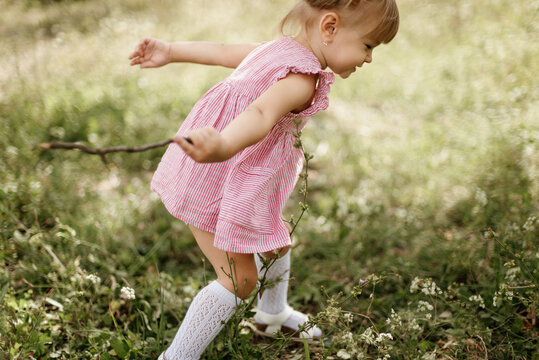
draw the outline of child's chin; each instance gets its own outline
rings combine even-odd
[[[356,71],[355,67],[354,69],[346,71],[343,72],[338,74],[341,78],[345,79],[347,78]]]

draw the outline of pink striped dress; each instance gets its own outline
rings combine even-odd
[[[165,206],[172,215],[198,228],[215,234],[214,246],[225,251],[239,253],[253,253],[269,251],[291,244],[290,236],[281,218],[281,213],[294,187],[303,164],[303,152],[294,146],[295,140],[293,133],[297,130],[293,120],[302,119],[298,129],[303,128],[309,117],[328,107],[328,94],[334,79],[333,73],[322,71],[318,60],[313,53],[288,36],[260,45],[248,55],[230,76],[210,89],[196,104],[177,132],[182,136],[187,136],[190,130],[210,125],[221,131],[269,87],[290,73],[318,74],[318,82],[312,104],[300,113],[289,113],[282,117],[263,140],[243,150],[225,162],[202,164],[194,161],[184,153],[178,145],[172,143],[165,153],[152,179],[151,188],[159,194]]]

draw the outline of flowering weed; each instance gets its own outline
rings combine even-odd
[[[330,96],[331,107],[304,128],[300,144],[308,152],[308,189],[301,184],[284,216],[297,212],[298,202],[304,214],[301,222],[291,221],[295,227],[289,305],[312,315],[311,321],[324,330],[324,340],[315,344],[297,344],[284,335],[272,340],[255,337],[249,326],[255,293],[203,355],[207,359],[535,359],[538,346],[539,271],[537,75],[539,71],[539,49],[536,44],[538,1],[399,1],[403,26],[392,44],[381,46],[374,62],[347,81],[337,81]],[[94,146],[150,143],[169,137],[202,94],[230,70],[183,65],[149,72],[127,69],[126,56],[139,38],[150,35],[170,39],[252,42],[271,38],[269,31],[294,1],[208,2],[127,0],[118,2],[89,0],[81,1],[3,1],[0,16],[1,52],[5,54],[0,72],[0,308],[0,359],[155,359],[170,342],[193,297],[213,276],[186,227],[169,215],[149,189],[149,181],[163,151],[110,155],[108,164],[76,152],[46,152],[36,146],[43,141],[82,141]],[[180,14],[198,21],[178,21]]]

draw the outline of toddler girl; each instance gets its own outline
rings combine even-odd
[[[274,286],[265,290],[258,302],[255,320],[265,334],[273,334],[280,330],[296,330],[308,320],[306,315],[290,308],[286,301],[290,263],[290,230],[281,218],[281,212],[297,180],[302,166],[303,153],[294,146],[295,119],[301,131],[309,117],[328,107],[328,95],[335,73],[346,79],[359,67],[372,61],[372,51],[378,44],[391,42],[397,31],[399,22],[398,11],[394,0],[302,0],[281,22],[281,29],[290,22],[300,23],[301,29],[297,35],[259,44],[228,45],[200,42],[168,43],[153,39],[143,39],[130,57],[132,65],[143,67],[158,67],[171,62],[189,62],[226,66],[236,69],[230,76],[212,88],[199,100],[183,123],[163,157],[150,185],[159,195],[171,214],[187,223],[203,253],[211,263],[218,278],[201,290],[193,300],[170,347],[161,355],[160,359],[197,359],[233,314],[238,302],[246,298],[256,285],[262,264],[258,254],[268,258],[279,257],[265,275],[268,280],[280,279]],[[301,335],[306,338],[321,337],[320,328],[313,327]]]

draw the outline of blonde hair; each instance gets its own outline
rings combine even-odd
[[[357,26],[364,22],[370,15],[377,15],[380,19],[377,25],[365,36],[375,40],[379,43],[389,43],[395,36],[398,30],[399,24],[399,12],[395,0],[301,0],[281,21],[278,28],[282,35],[286,35],[285,28],[299,24],[302,28],[308,28],[314,20],[318,10],[333,10],[338,13],[341,17],[345,26]]]

